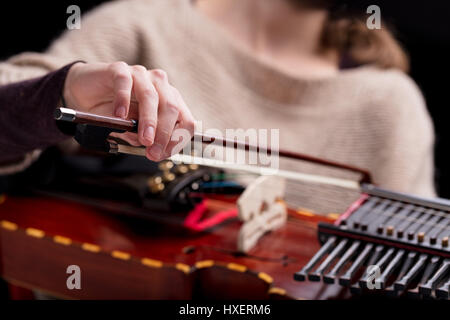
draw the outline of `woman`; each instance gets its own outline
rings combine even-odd
[[[252,0],[131,0],[106,3],[82,18],[82,30],[69,31],[54,42],[45,54],[21,54],[0,65],[0,81],[14,81],[42,74],[75,60],[102,62],[124,61],[129,64],[161,69],[166,72],[172,85],[180,91],[194,116],[203,122],[204,128],[275,128],[280,129],[280,147],[369,169],[376,183],[385,188],[428,196],[434,195],[433,181],[433,129],[424,101],[417,87],[405,73],[408,65],[406,55],[387,30],[367,30],[364,21],[332,10],[335,1],[275,0],[268,1]]]

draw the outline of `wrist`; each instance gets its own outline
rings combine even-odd
[[[74,81],[76,78],[79,70],[83,67],[84,63],[85,62],[75,62],[70,68],[68,72],[65,80],[62,94],[62,98],[64,106],[65,107],[69,107],[76,110],[77,106],[76,99],[74,98],[72,90]]]

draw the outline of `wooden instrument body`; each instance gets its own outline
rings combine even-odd
[[[56,297],[90,299],[184,299],[199,298],[260,299],[271,298],[322,299],[346,296],[348,292],[338,286],[324,286],[318,283],[298,283],[293,278],[294,273],[318,251],[317,222],[334,222],[329,218],[307,214],[301,215],[291,212],[284,226],[263,236],[256,245],[246,255],[237,251],[238,236],[242,223],[237,220],[229,221],[204,232],[188,231],[175,225],[147,221],[142,218],[142,208],[132,213],[128,207],[128,217],[118,214],[126,208],[119,202],[108,201],[115,196],[107,194],[107,200],[91,199],[89,204],[43,196],[35,197],[5,197],[0,205],[0,273],[6,280],[24,287],[44,291]],[[114,153],[121,152],[122,143],[105,140],[113,129],[134,131],[137,125],[136,121],[111,118],[82,113],[62,107],[55,115],[57,120],[62,120],[77,124],[78,141],[87,148]],[[349,181],[351,187],[357,191],[361,182],[370,182],[368,171],[296,153],[277,150],[276,154],[281,157],[304,161],[349,171],[359,174],[362,181]],[[206,136],[200,133],[194,136],[194,140],[204,144],[213,141],[219,145],[248,150],[264,151],[272,154],[272,150],[232,140]],[[81,268],[81,289],[68,289],[66,282],[69,276],[66,271],[71,264]],[[236,209],[236,202],[208,198],[208,210],[215,212]],[[85,129],[89,127],[105,129],[101,134],[89,134]],[[348,182],[341,179],[325,179],[330,183],[347,186]],[[130,154],[142,155],[142,148],[131,153],[130,146],[125,146]],[[95,205],[99,201],[106,202],[102,209]],[[324,181],[323,177],[317,176],[315,180]],[[70,184],[71,180],[63,179],[63,183]],[[65,169],[63,173],[75,171]]]
[[[321,299],[343,297],[349,293],[337,286],[325,286],[319,283],[299,283],[293,280],[293,274],[313,256],[320,246],[317,237],[317,222],[322,221],[330,222],[330,218],[290,213],[288,223],[280,229],[265,235],[247,257],[236,254],[237,237],[241,223],[236,220],[222,224],[209,232],[194,233],[138,219],[124,218],[90,206],[70,201],[43,197],[3,197],[0,206],[0,267],[2,277],[11,283],[24,287],[44,291],[56,297],[78,299],[188,299],[195,298],[218,299],[264,299],[268,298]],[[81,289],[68,290],[66,283],[69,276],[66,272],[69,265],[78,265],[81,270]],[[208,210],[225,210],[235,206],[233,202],[209,200]]]

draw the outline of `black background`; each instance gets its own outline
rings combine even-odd
[[[370,1],[363,0],[355,2],[351,5],[362,9],[363,14],[368,5],[375,4],[380,6],[383,18],[395,26],[397,36],[410,54],[412,65],[412,70],[411,74],[424,92],[430,112],[433,118],[437,134],[436,157],[436,175],[440,197],[450,198],[450,152],[446,151],[450,148],[450,135],[449,110],[450,104],[448,95],[450,82],[450,1],[444,0],[412,1],[400,0],[382,0]],[[60,0],[56,1],[5,1],[0,2],[0,27],[1,37],[0,58],[4,59],[14,54],[24,51],[43,51],[66,27],[67,16],[66,10],[69,5],[74,4],[79,5],[83,14],[103,1]]]
[[[45,319],[65,319],[68,314],[74,319],[83,319],[87,318],[100,319],[129,319],[131,314],[144,319],[162,319],[195,320],[202,319],[251,320],[270,319],[296,320],[304,318],[309,319],[367,319],[371,314],[373,318],[386,320],[395,319],[439,319],[448,312],[448,301],[440,301],[385,299],[371,299],[350,300],[308,301],[304,300],[296,301],[271,300],[265,301],[256,301],[250,300],[240,301],[236,300],[228,301],[159,301],[155,300],[147,301],[16,301],[0,302],[1,311],[11,311],[17,318],[34,317],[38,314],[45,315]],[[223,310],[224,306],[237,305],[269,305],[271,310],[270,314],[256,315],[214,313],[209,317],[197,315],[179,315],[179,309],[187,305],[197,307],[212,307]]]

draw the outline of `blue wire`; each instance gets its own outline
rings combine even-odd
[[[237,183],[233,182],[204,182],[206,183],[202,183],[201,186],[202,189],[215,188],[235,187],[241,187],[241,185]]]

